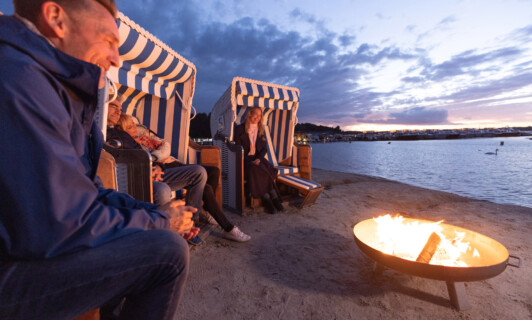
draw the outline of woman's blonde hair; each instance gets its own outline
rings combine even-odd
[[[120,130],[125,131],[128,126],[132,124],[136,125],[136,124],[132,116],[128,114],[122,113],[118,121],[117,120],[116,128]]]
[[[263,116],[262,109],[259,107],[250,107],[247,113],[245,121],[245,131],[248,132],[250,126],[251,118],[251,114],[257,109],[260,114],[260,119],[257,126],[258,126],[258,136],[261,137],[264,135]]]

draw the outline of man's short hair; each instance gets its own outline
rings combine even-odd
[[[117,101],[121,104],[125,101],[125,97],[122,94],[118,93],[116,97],[113,101]],[[109,94],[108,99],[110,102],[113,97],[113,94]]]
[[[103,6],[111,13],[113,17],[117,17],[117,9],[116,5],[115,0],[13,0],[14,10],[15,8],[15,13],[35,23],[40,13],[42,4],[47,1],[52,1],[58,4],[62,7],[68,12],[82,11],[87,8],[90,1],[95,1]]]

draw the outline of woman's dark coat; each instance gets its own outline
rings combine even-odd
[[[251,145],[249,137],[245,130],[245,124],[243,123],[235,128],[234,140],[236,144],[242,146],[244,150],[244,168],[248,191],[254,198],[261,198],[267,193],[273,190],[277,190],[275,182],[277,175],[277,171],[269,161],[264,158],[267,152],[267,145],[265,137],[258,134],[255,144],[255,155],[247,155],[250,151]],[[257,159],[260,159],[260,163],[258,166],[252,162]]]

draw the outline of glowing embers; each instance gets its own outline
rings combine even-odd
[[[419,221],[410,219],[407,220],[400,216],[393,217],[388,214],[373,219],[377,225],[374,240],[373,238],[370,245],[375,249],[387,254],[408,260],[429,263],[435,265],[462,267],[466,267],[471,264],[471,258],[481,258],[477,249],[471,247],[469,242],[464,241],[466,234],[448,226],[445,229],[441,224],[442,221],[436,222]],[[469,264],[465,262],[469,260]]]

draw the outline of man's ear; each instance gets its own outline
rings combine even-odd
[[[47,1],[42,4],[41,9],[40,22],[38,27],[43,35],[50,39],[63,39],[65,36],[67,27],[66,22],[67,17],[64,9],[58,4],[51,1]]]

